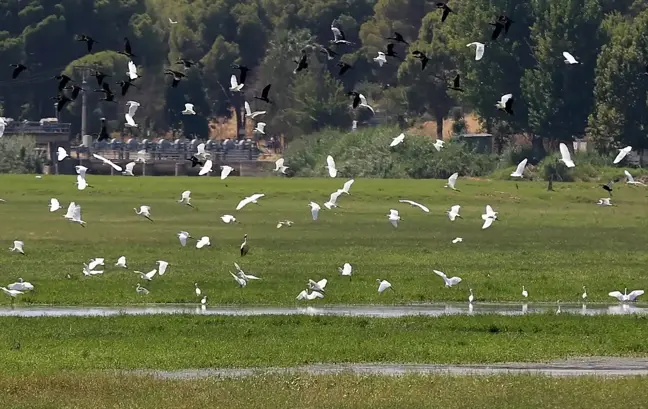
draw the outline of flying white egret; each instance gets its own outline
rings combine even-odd
[[[67,210],[66,214],[64,216],[65,219],[72,219],[74,211],[76,207],[76,203],[75,202],[71,202],[68,207]]]
[[[485,49],[485,45],[483,43],[477,42],[472,42],[468,44],[467,43],[467,47],[475,46],[475,60],[478,61],[482,59],[484,54]]]
[[[146,205],[141,205],[139,209],[135,208],[134,209],[137,215],[141,215],[141,216],[146,218],[152,222],[154,222],[152,221],[150,213],[151,207]]]
[[[338,270],[342,276],[346,276],[351,277],[352,275],[352,267],[349,263],[345,263],[342,267],[338,267]]]
[[[340,196],[343,192],[343,189],[339,189],[335,192],[331,193],[330,197],[328,201],[324,203],[324,205],[327,209],[331,210],[332,208],[339,207],[337,204],[337,201]]]
[[[632,146],[627,146],[627,147],[620,149],[619,148],[619,152],[615,158],[613,162],[613,164],[617,164],[618,163],[626,157],[626,155],[630,153],[632,149]]]
[[[125,256],[120,256],[115,264],[116,267],[127,268],[127,261]]]
[[[194,104],[189,103],[185,103],[185,108],[182,112],[183,115],[196,115],[196,113],[194,109]]]
[[[453,242],[451,243],[456,244],[462,242],[463,242],[463,238],[459,237],[457,237],[451,241]]]
[[[455,187],[459,174],[456,172],[449,177],[447,183],[444,187],[449,187],[453,190],[457,190]]]
[[[221,172],[220,176],[221,180],[225,180],[234,169],[231,167],[226,165],[222,165],[224,166],[221,166]]]
[[[635,185],[645,186],[647,185],[642,182],[638,181],[635,181],[632,175],[626,170],[624,170],[624,173],[627,179],[626,183],[628,184]]]
[[[167,261],[159,260],[155,262],[158,264],[158,275],[160,276],[164,275],[169,265],[169,264]]]
[[[246,100],[244,104],[246,115],[246,117],[249,117],[253,119],[258,116],[266,114],[266,111],[251,111],[250,105]]]
[[[327,159],[327,165],[325,166],[328,170],[329,176],[333,178],[335,178],[336,177],[338,172],[336,166],[335,162],[332,156],[328,154]]]
[[[246,198],[245,198],[239,202],[236,208],[236,210],[240,210],[248,204],[253,203],[258,205],[257,200],[266,195],[264,194],[260,194],[256,193]]]
[[[200,297],[202,293],[201,289],[198,287],[198,283],[196,282],[194,283],[195,289],[195,293],[197,297]]]
[[[189,233],[185,231],[180,231],[182,232],[177,233],[178,238],[182,247],[185,247],[187,242],[187,239],[191,237]]]
[[[436,274],[441,277],[444,281],[445,285],[445,287],[451,287],[459,284],[462,280],[460,277],[454,277],[448,278],[446,274],[444,272],[437,270],[433,270],[435,274]]]
[[[244,86],[244,83],[238,84],[238,82],[237,78],[235,74],[232,74],[230,80],[230,91],[235,92],[240,92]]]
[[[247,281],[244,279],[234,274],[230,271],[231,276],[232,276],[237,283],[241,288],[246,286],[247,285]]]
[[[87,264],[83,263],[83,272],[84,276],[92,276],[101,275],[105,272],[102,270],[91,270]]]
[[[4,287],[0,287],[0,291],[1,289],[7,296],[12,297],[11,300],[12,305],[14,301],[14,298],[20,295],[25,293],[21,291],[8,289]]]
[[[83,227],[85,227],[86,222],[81,219],[81,206],[77,204],[74,208],[71,219],[68,219],[72,222],[80,224]]]
[[[92,156],[115,169],[116,171],[120,172],[123,170],[122,167],[116,164],[104,157],[100,155],[96,154],[93,153]]]
[[[284,162],[284,158],[279,158],[275,163],[275,169],[272,171],[279,172],[285,174],[286,170],[290,167],[284,166],[285,160]]]
[[[486,204],[485,213],[481,216],[484,221],[482,228],[483,229],[490,227],[493,222],[498,219],[498,212],[494,212],[491,206]]]
[[[191,191],[187,190],[181,193],[181,199],[177,202],[181,204],[183,203],[188,206],[193,207],[193,206],[191,203]]]
[[[241,243],[240,248],[240,253],[241,257],[246,256],[249,251],[248,236],[246,233],[244,236],[244,241]]]
[[[523,176],[524,170],[527,164],[527,158],[525,158],[518,164],[516,170],[512,173],[509,175],[513,177],[518,177],[522,178]]]
[[[61,207],[59,201],[55,198],[51,198],[50,200],[50,204],[48,205],[49,209],[50,212],[54,212],[60,209],[61,209]]]
[[[95,258],[90,260],[90,263],[88,263],[88,269],[90,270],[94,270],[96,266],[102,265],[100,266],[105,266],[105,259],[103,258]]]
[[[235,217],[231,215],[227,214],[220,217],[223,222],[227,224],[229,224],[237,221]]]
[[[179,21],[175,21],[173,20],[169,17],[168,19],[170,24],[177,24],[178,22]]]
[[[22,241],[17,240],[13,242],[13,247],[9,248],[10,251],[13,252],[17,251],[18,252],[24,255],[25,255],[24,248],[24,242]]]
[[[628,294],[627,292],[627,288],[625,288],[624,293],[617,291],[610,292],[608,295],[616,298],[620,301],[622,302],[633,301],[638,297],[644,294],[644,290],[635,290]]]
[[[354,182],[354,179],[351,179],[349,180],[343,184],[343,186],[342,191],[347,194],[350,195],[350,189]]]
[[[208,236],[203,236],[196,244],[196,248],[200,249],[204,247],[205,246],[211,246],[210,239]]]
[[[133,161],[126,164],[125,169],[122,173],[122,175],[127,176],[134,176],[133,171],[136,164],[137,163]]]
[[[336,45],[351,45],[354,44],[346,40],[344,33],[341,29],[336,26],[337,22],[337,19],[334,19],[330,26],[332,33],[333,31],[334,38],[331,42]]]
[[[264,128],[265,130],[266,123],[262,122],[258,122],[254,130],[256,132],[258,132],[262,134],[265,134]]]
[[[261,280],[261,278],[254,275],[246,274],[240,267],[237,263],[235,263],[237,270],[237,275],[241,278],[247,281],[254,280]]]
[[[57,158],[59,162],[63,161],[65,158],[69,157],[69,156],[65,149],[61,147],[58,147],[57,152]]]
[[[311,201],[309,204],[310,208],[311,208],[311,212],[313,220],[317,220],[318,218],[319,210],[320,212],[321,208],[317,203]]]
[[[375,112],[373,108],[369,105],[368,104],[366,99],[364,95],[363,94],[359,94],[360,101],[361,101],[358,107],[363,107],[369,109],[375,116]]]
[[[280,227],[286,226],[291,227],[293,224],[293,222],[289,220],[282,220],[284,221],[279,221],[277,225],[277,228],[282,228]]]
[[[562,53],[565,59],[564,62],[571,65],[574,64],[578,64],[579,62],[568,52],[565,51]]]
[[[378,293],[383,293],[385,290],[390,289],[393,291],[394,291],[391,283],[386,280],[376,279],[376,281],[378,284]]]
[[[473,290],[471,289],[469,289],[470,294],[468,298],[469,303],[471,303],[472,304],[474,300]]]
[[[324,298],[323,294],[317,291],[313,291],[309,294],[307,290],[302,290],[295,299],[300,300],[313,300],[317,298]]]
[[[128,101],[127,104],[128,111],[125,114],[126,126],[133,127],[138,127],[138,123],[137,125],[134,120],[134,116],[137,110],[140,105],[138,102],[134,101]]]
[[[443,148],[445,142],[441,139],[436,139],[433,145],[436,150],[439,151]]]
[[[384,52],[379,51],[378,54],[378,56],[373,58],[374,61],[381,67],[388,62],[384,53]]]
[[[136,288],[136,292],[141,295],[147,295],[150,293],[149,290],[143,287],[138,283]]]
[[[322,279],[318,281],[317,282],[311,279],[308,280],[308,285],[309,289],[320,292],[324,293],[325,292],[325,288],[327,284],[327,279]]]
[[[525,286],[522,286],[522,293],[521,293],[523,297],[528,298],[528,294],[529,295],[527,290],[526,290]]]
[[[410,200],[404,199],[402,199],[398,201],[402,203],[407,203],[411,205],[413,207],[417,207],[419,208],[426,213],[429,213],[429,208],[419,203]]]
[[[144,273],[140,271],[134,271],[134,273],[139,274],[142,280],[152,281],[153,277],[157,274],[157,269],[153,269],[147,273]]]
[[[138,151],[137,152],[137,157],[135,161],[138,162],[146,163],[146,158],[147,154],[146,150],[140,150]]]
[[[406,134],[402,133],[401,134],[393,139],[389,146],[392,147],[396,146],[404,141],[405,135]]]
[[[24,291],[30,291],[34,289],[34,285],[29,282],[25,282],[22,278],[19,278],[17,282],[12,283],[7,286],[9,290]]]
[[[597,205],[606,206],[612,206],[611,199],[609,198],[602,198],[598,200]]]
[[[581,288],[583,289],[583,293],[582,293],[581,297],[584,303],[585,302],[586,302],[588,297],[587,290],[586,292],[586,287],[584,286]]]
[[[207,175],[208,174],[211,172],[212,172],[213,163],[210,159],[206,160],[204,164],[201,168],[199,172],[199,176]]]
[[[390,209],[390,213],[387,216],[389,221],[395,228],[398,227],[398,221],[402,220],[399,215],[399,214],[398,210],[392,209]]]
[[[459,205],[453,205],[449,211],[446,211],[446,213],[451,221],[455,221],[456,218],[462,218],[459,214],[461,206]]]
[[[571,158],[571,155],[568,148],[567,147],[564,143],[560,143],[559,148],[561,154],[561,158],[558,160],[563,162],[566,166],[570,168],[575,167],[575,165]]]
[[[513,114],[513,110],[512,107],[514,100],[513,95],[511,94],[506,94],[501,97],[501,98],[495,105],[498,110],[502,110],[506,112],[511,115]]]
[[[77,180],[76,182],[78,190],[85,190],[85,189],[88,185],[86,180],[85,177],[81,175],[77,175]]]
[[[76,165],[75,168],[76,173],[82,177],[85,178],[88,168],[84,166],[80,165]]]
[[[197,151],[196,156],[202,160],[204,160],[211,156],[212,155],[208,152],[206,152],[206,147],[205,143],[202,143],[197,146]]]
[[[129,76],[130,80],[134,80],[138,78],[139,77],[137,73],[137,68],[134,62],[132,60],[128,62],[128,68],[127,75]]]

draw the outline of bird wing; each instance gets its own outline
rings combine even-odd
[[[81,206],[79,205],[77,205],[74,207],[72,219],[75,220],[81,220]]]
[[[246,100],[244,104],[244,105],[246,113],[246,116],[252,116],[251,108],[248,102]]]
[[[55,198],[51,198],[50,201],[51,208],[56,208],[56,209],[60,208],[60,204],[58,200]]]
[[[455,205],[451,207],[451,213],[458,214],[460,211],[460,207],[462,206],[458,205]]]
[[[242,200],[241,200],[238,205],[237,204],[236,210],[239,210],[251,202],[250,198],[246,198]]]
[[[199,170],[199,175],[204,175],[208,173],[212,170],[212,165],[213,165],[212,161],[208,159],[203,166],[202,165],[200,172]]]
[[[628,299],[630,300],[634,300],[641,295],[644,294],[644,290],[635,290],[628,294]]]
[[[92,153],[95,158],[100,160],[106,164],[110,165],[112,167],[116,170],[121,172],[123,170],[120,166],[116,164],[104,157],[100,155]]]
[[[330,155],[328,155],[327,158],[327,165],[329,168],[330,169],[335,169],[336,167],[335,162],[332,156]]]
[[[485,229],[491,226],[494,220],[493,218],[489,217],[484,217],[484,215],[482,215],[483,220],[484,218],[484,222],[482,228],[483,229]]]
[[[151,271],[145,274],[144,274],[146,278],[150,280],[151,279],[154,277],[157,272],[157,269],[155,269]]]
[[[484,54],[484,48],[485,48],[483,43],[476,42],[472,42],[472,43],[467,44],[467,46],[475,46],[475,60],[481,60]]]
[[[231,87],[232,88],[236,88],[238,85],[237,79],[235,74],[232,74],[230,81]]]
[[[564,58],[570,62],[570,63],[577,62],[576,60],[570,53],[565,51],[563,54]]]
[[[194,105],[190,103],[185,103],[185,109],[188,111],[193,111],[193,109]]]
[[[129,114],[132,118],[134,116],[137,110],[140,105],[138,102],[134,101],[128,101],[127,106],[128,104],[128,116]]]
[[[617,291],[613,291],[613,292],[608,293],[609,296],[614,297],[621,301],[623,298],[623,294],[621,292]]]
[[[401,133],[400,135],[394,138],[390,144],[390,147],[396,146],[397,145],[403,141],[405,137],[404,133]]]
[[[131,162],[126,165],[126,171],[132,173],[134,168],[136,164],[136,162]]]
[[[384,280],[382,281],[381,281],[379,285],[378,292],[380,293],[384,292],[387,288],[391,287],[391,284],[388,282]]]
[[[462,280],[460,277],[455,277],[457,276],[448,279],[448,284],[452,286],[455,285],[459,284]]]
[[[445,273],[441,271],[435,270],[432,271],[440,277],[444,279],[444,282],[447,278],[447,277]]]
[[[329,201],[330,202],[335,204],[337,201],[339,197],[343,192],[343,191],[339,189],[335,192],[331,193]]]
[[[564,143],[560,143],[559,147],[560,151],[563,161],[567,162],[571,162],[571,155],[567,147]]]
[[[348,194],[351,187],[354,182],[354,179],[352,179],[344,183],[343,188],[342,190]]]
[[[322,279],[316,283],[322,289],[324,289],[326,287],[327,283],[327,279]]]
[[[251,201],[255,201],[260,198],[265,196],[265,194],[254,194],[250,197]]]
[[[527,159],[526,158],[520,162],[517,167],[514,173],[517,175],[522,175],[525,167],[527,163]]]
[[[488,217],[492,217],[496,214],[495,213],[493,209],[490,205],[486,205],[485,209],[485,213],[486,213]]]
[[[58,157],[58,161],[62,161],[64,158],[68,156],[68,155],[65,149],[61,147],[58,147],[57,151]]]
[[[134,127],[136,126],[136,123],[134,121],[134,120],[130,114],[131,113],[126,113],[125,116],[125,118],[127,125]]]
[[[131,59],[128,64],[128,74],[130,78],[131,79],[135,79],[138,77],[137,72],[137,68],[133,61]]]
[[[183,234],[179,234],[179,240],[181,244],[183,247],[186,246],[188,236],[187,238],[187,236]]]
[[[368,105],[367,102],[367,101],[364,95],[363,94],[359,94],[359,97],[362,105]]]
[[[341,35],[341,34],[340,30],[336,27],[332,25],[331,28],[332,31],[334,36],[334,40],[337,41],[340,39]]]
[[[625,174],[628,180],[628,182],[633,183],[634,181],[634,179],[632,175],[626,170],[624,170],[624,174]]]
[[[311,212],[313,219],[313,220],[317,220],[320,207],[318,204],[311,202]]]
[[[229,166],[223,166],[222,168],[220,178],[221,176],[221,180],[224,180],[230,174],[233,169]]]
[[[275,163],[275,171],[279,170],[280,168],[284,166],[284,158],[279,158]]]
[[[76,206],[75,202],[71,202],[68,207],[67,211],[64,217],[70,219],[68,218],[72,218],[74,211],[74,210]]]
[[[448,184],[452,187],[454,187],[458,178],[458,173],[453,173],[448,179]]]
[[[619,163],[627,154],[629,152],[624,148],[625,149],[621,149],[615,158],[613,162],[615,164]]]

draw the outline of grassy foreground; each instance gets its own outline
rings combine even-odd
[[[607,292],[617,289],[648,289],[646,240],[648,191],[618,184],[613,197],[617,207],[598,207],[594,203],[606,193],[595,184],[556,184],[556,192],[546,192],[545,183],[524,182],[496,182],[459,179],[457,192],[443,188],[445,180],[356,180],[349,196],[340,197],[341,209],[320,211],[320,220],[313,222],[307,204],[311,199],[322,205],[332,191],[342,187],[344,179],[220,178],[88,176],[91,188],[78,192],[73,176],[47,176],[37,180],[32,176],[1,175],[0,184],[0,232],[0,281],[4,286],[20,277],[33,283],[37,290],[18,299],[18,303],[55,304],[111,304],[157,302],[197,302],[193,285],[196,281],[213,304],[292,304],[309,279],[329,278],[326,298],[315,303],[401,303],[466,299],[472,287],[478,301],[519,300],[523,284],[530,293],[529,301],[578,300],[585,284],[592,301],[610,301]],[[81,205],[86,229],[62,219],[63,211],[48,213],[49,198],[57,197],[65,208],[71,200]],[[264,280],[239,289],[228,273],[235,261]],[[195,242],[182,249],[175,234],[184,229],[195,237],[210,236],[212,248],[195,249]],[[82,263],[94,257],[106,257],[105,275],[97,277],[82,277]],[[145,283],[132,270],[153,270],[156,259],[170,262],[167,274]],[[481,216],[487,203],[500,213],[501,220],[486,230],[481,230]],[[464,279],[457,288],[445,289],[432,268]],[[256,192],[267,194],[256,204],[234,211],[239,200]],[[155,224],[135,215],[132,207],[150,204]],[[400,209],[403,221],[395,230],[385,218],[390,208]],[[191,190],[196,210],[175,203],[183,190]],[[340,276],[336,268],[346,262],[352,263],[355,272],[351,281]],[[376,278],[388,279],[397,291],[377,294]],[[430,214],[397,202],[404,197],[430,206]],[[464,219],[451,223],[444,212],[459,203]],[[5,251],[15,239],[25,241],[26,256]],[[238,254],[244,233],[249,235],[251,251],[244,259]],[[234,214],[241,223],[232,225],[222,224],[220,215]],[[129,270],[111,267],[122,254],[128,258]],[[152,292],[147,296],[139,296],[134,289],[139,281]],[[294,227],[277,229],[277,221],[287,219],[294,221]],[[452,244],[454,237],[463,237],[464,243]],[[8,297],[1,297],[0,303],[9,303]]]
[[[534,362],[580,356],[648,356],[648,317],[608,316],[588,317],[561,315],[531,315],[517,317],[483,316],[479,318],[460,316],[376,319],[337,317],[272,316],[258,317],[157,316],[143,316],[39,318],[4,318],[0,320],[0,373],[54,373],[62,370],[165,369],[236,367],[283,367],[314,363],[356,363],[360,362],[405,363],[459,363]]]
[[[407,409],[432,408],[457,409],[461,408],[534,409],[558,408],[587,409],[591,408],[612,409],[644,406],[648,379],[644,377],[607,379],[590,377],[568,378],[561,379],[535,376],[461,377],[417,376],[388,377],[344,375],[330,376],[267,376],[239,379],[208,379],[185,381],[174,381],[132,376],[126,377],[86,374],[80,375],[63,373],[52,376],[0,377],[0,388],[3,392],[3,408],[44,408],[48,407],[67,408],[154,408],[158,409],[199,408],[253,409],[260,408],[305,407],[314,409],[335,408]]]

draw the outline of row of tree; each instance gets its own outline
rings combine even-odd
[[[0,76],[2,115],[19,119],[52,116],[56,82],[50,77],[64,72],[80,83],[84,67],[95,67],[113,76],[112,83],[126,76],[128,58],[115,52],[121,49],[123,37],[129,37],[142,78],[134,83],[139,87],[114,104],[99,101],[100,93],[89,92],[89,131],[97,131],[100,116],[122,123],[125,102],[132,99],[141,103],[136,118],[142,132],[178,129],[189,135],[207,136],[207,118],[240,112],[244,97],[256,108],[269,110],[265,118],[268,133],[294,138],[327,127],[351,127],[352,120],[366,119],[350,109],[346,92],[354,89],[363,93],[385,118],[405,118],[411,123],[428,116],[439,123],[438,131],[454,106],[477,113],[485,129],[503,142],[512,133],[524,132],[534,136],[539,154],[543,151],[542,141],[568,141],[589,134],[603,151],[626,143],[638,149],[648,148],[644,127],[648,126],[648,76],[644,75],[648,58],[648,9],[644,0],[449,0],[454,11],[443,23],[435,3],[422,0],[116,0],[44,0],[28,2],[13,0],[0,4],[0,60],[27,65],[30,71],[12,81],[10,66]],[[316,45],[329,45],[334,18],[354,45],[331,47],[341,55],[329,61]],[[395,31],[402,34],[410,46],[399,43],[394,48],[404,61],[388,57],[388,63],[380,68],[373,60]],[[228,91],[233,62],[251,68],[242,98]],[[181,57],[201,62],[190,70],[177,88],[170,87],[164,68],[182,69],[174,62]],[[491,42],[492,22],[503,13],[514,21],[507,35]],[[76,131],[80,125],[81,102],[77,100],[61,112],[61,119],[72,122]],[[495,108],[495,102],[507,92],[515,96],[515,116],[507,116]],[[272,83],[272,105],[255,106],[252,98],[267,83]],[[293,75],[294,60],[305,48],[310,54],[308,69]],[[74,36],[83,32],[98,41],[91,55]],[[474,41],[486,43],[483,60],[475,62],[473,49],[465,45]],[[186,101],[194,104],[199,115],[197,119],[180,115]],[[455,74],[461,74],[464,93],[447,89]],[[410,52],[420,50],[430,58],[425,71]],[[569,51],[581,64],[571,66],[563,63],[562,51]],[[337,63],[340,59],[354,67],[340,78]],[[87,89],[96,88],[94,78],[88,79]],[[245,120],[236,114],[239,125]]]

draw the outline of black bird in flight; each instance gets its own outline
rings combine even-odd
[[[610,195],[611,197],[612,195],[612,191],[613,191],[612,187],[615,182],[615,180],[610,180],[607,184],[601,185],[602,189],[606,190]]]
[[[106,77],[112,77],[99,71],[95,70],[95,72],[91,75],[97,78],[96,79],[98,84],[98,86],[102,86],[103,82]]]
[[[338,75],[341,76],[350,69],[354,68],[353,67],[353,66],[347,63],[341,61],[337,63],[337,66],[340,67],[340,70]]]
[[[124,37],[124,50],[122,51],[117,52],[130,58],[137,57],[137,55],[133,54],[132,51],[131,45],[129,39],[126,37]]]
[[[251,70],[247,67],[242,65],[236,64],[232,64],[232,68],[234,69],[238,69],[240,72],[239,80],[239,84],[244,84],[247,76],[247,72]]]
[[[71,102],[72,100],[68,97],[61,93],[55,97],[51,97],[52,100],[56,100],[57,102],[57,112],[61,112],[61,111],[67,103]]]
[[[57,75],[51,78],[59,80],[58,89],[60,93],[66,86],[72,80],[69,76],[62,74],[61,75]]]
[[[102,82],[102,89],[96,90],[93,91],[96,92],[100,92],[104,93],[104,97],[100,99],[109,102],[116,102],[114,99],[115,95],[114,94],[111,90],[109,84],[104,82],[103,84]]]
[[[86,42],[87,46],[87,49],[88,53],[92,53],[92,49],[94,44],[98,44],[99,42],[95,40],[91,37],[86,35],[87,34],[81,34],[76,37],[76,41],[82,41]]]
[[[493,32],[491,36],[491,40],[494,41],[498,38],[501,32],[504,28],[504,24],[499,20],[498,20],[494,23],[489,23],[489,25],[491,25],[495,27]]]
[[[120,85],[121,89],[121,96],[125,96],[131,86],[135,88],[139,88],[133,84],[131,79],[126,79],[128,80],[123,80],[115,83],[118,85]]]
[[[297,63],[297,67],[294,69],[293,74],[295,74],[298,72],[308,68],[308,55],[306,51],[302,51],[302,55],[300,59],[295,59],[294,62]]]
[[[385,38],[389,40],[394,40],[394,41],[403,43],[407,45],[409,45],[409,43],[408,42],[404,40],[403,36],[399,33],[398,32],[394,32],[394,36]]]
[[[444,22],[450,13],[454,11],[448,7],[446,3],[441,2],[437,2],[435,6],[439,9],[443,9],[442,18],[441,17],[441,22]]]
[[[106,120],[105,118],[101,118],[102,125],[101,128],[97,141],[100,142],[104,140],[109,140],[110,138],[107,128]]]
[[[268,84],[263,88],[261,97],[255,96],[254,98],[265,102],[268,103],[272,103],[272,102],[268,97],[269,92],[272,84]]]
[[[202,65],[198,62],[195,62],[189,59],[181,58],[179,58],[176,62],[177,64],[181,64],[183,65],[185,70],[189,69],[194,65],[198,66]]]
[[[460,92],[462,92],[465,91],[461,88],[460,83],[460,74],[457,74],[454,79],[453,82],[453,86],[447,88]]]
[[[416,50],[412,52],[412,55],[416,58],[420,60],[422,64],[421,68],[422,72],[425,68],[429,60],[429,59],[425,54],[418,50]]]
[[[387,46],[386,53],[385,51],[385,56],[393,57],[399,59],[398,54],[392,49],[394,49],[394,45],[393,43],[389,43]]]
[[[197,157],[192,155],[189,159],[186,160],[193,162],[192,163],[192,167],[194,167],[198,165],[203,165],[203,161],[202,163]]]
[[[20,63],[18,64],[10,64],[10,66],[14,68],[12,75],[12,79],[16,79],[23,71],[28,70],[28,67]]]
[[[70,86],[65,87],[65,89],[69,90],[71,89],[72,91],[70,95],[70,97],[73,101],[77,98],[79,94],[79,93],[84,89],[79,86],[75,84],[73,84]]]
[[[358,107],[361,101],[359,93],[355,91],[351,91],[346,94],[354,97],[353,101],[352,106],[354,109]]]
[[[170,75],[174,78],[172,82],[171,87],[175,88],[180,83],[181,79],[185,77],[185,74],[178,71],[168,69],[165,71],[165,75]]]
[[[504,34],[507,35],[510,28],[510,27],[514,21],[507,16],[506,15],[502,15],[498,17],[498,21],[499,21],[504,24]]]

